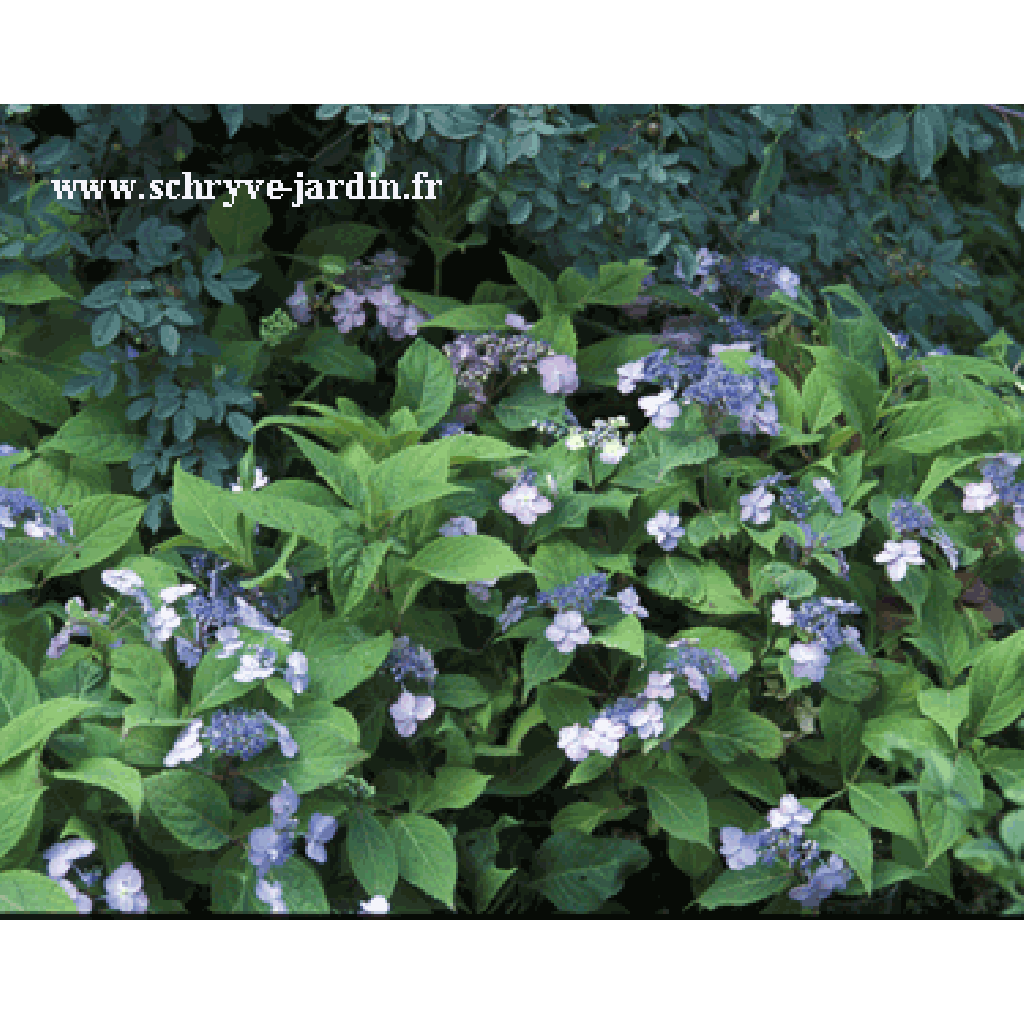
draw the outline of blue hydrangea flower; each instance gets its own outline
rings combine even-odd
[[[83,858],[92,854],[96,848],[95,844],[90,840],[82,838],[76,838],[50,846],[42,855],[47,862],[47,869],[49,877],[55,879],[64,877],[70,869],[74,860]]]
[[[874,556],[874,561],[885,565],[886,573],[892,581],[900,581],[904,579],[909,565],[926,565],[925,561],[920,552],[920,544],[915,540],[905,540],[900,542],[888,541],[884,543],[883,551]]]
[[[630,586],[616,594],[616,600],[618,601],[621,612],[626,615],[635,615],[639,618],[646,618],[649,614],[647,610],[641,605],[639,596],[634,587]]]
[[[498,620],[499,626],[502,633],[506,632],[512,625],[520,621],[524,610],[528,603],[527,598],[518,595],[510,599],[503,612],[499,615]]]
[[[795,678],[806,678],[816,682],[821,682],[830,659],[826,653],[824,644],[820,642],[810,643],[791,643],[788,653],[793,665],[792,672]]]
[[[768,493],[764,487],[760,486],[748,494],[740,496],[741,516],[741,522],[752,521],[754,525],[763,525],[769,521],[771,514],[770,509],[775,500],[774,494]]]
[[[191,762],[202,755],[203,749],[200,737],[203,727],[203,722],[201,718],[196,718],[191,721],[188,727],[180,733],[171,750],[165,757],[163,763],[165,767],[174,767],[184,762]]]
[[[477,523],[473,518],[465,516],[451,517],[447,523],[438,528],[439,535],[449,537],[477,535]]]
[[[575,362],[568,355],[552,355],[540,359],[537,364],[537,368],[542,378],[542,389],[549,394],[572,394],[579,387],[579,379]]]
[[[276,914],[288,914],[288,909],[283,899],[283,884],[279,881],[271,883],[264,877],[260,877],[255,887],[254,892],[257,898],[271,906],[272,912]]]
[[[419,722],[428,719],[434,712],[436,706],[433,696],[416,696],[404,690],[398,700],[390,706],[389,710],[394,722],[397,732],[404,738],[409,738],[415,734]]]
[[[803,826],[810,823],[813,817],[813,812],[802,806],[797,798],[790,794],[785,794],[781,799],[779,807],[768,811],[768,820],[771,827],[775,829],[785,829],[795,836],[801,836],[803,832]]]

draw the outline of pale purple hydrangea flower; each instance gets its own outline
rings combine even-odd
[[[829,658],[825,651],[824,643],[819,641],[812,643],[791,643],[788,652],[793,664],[792,674],[796,678],[806,678],[816,682],[821,682],[826,668],[829,662]]]
[[[253,470],[253,476],[252,491],[258,490],[267,485],[270,481],[261,468],[257,466]],[[232,492],[238,493],[243,491],[243,486],[240,476],[235,482],[229,486]]]
[[[376,895],[369,900],[360,902],[361,912],[372,914],[387,914],[390,909],[389,901],[382,895]]]
[[[680,407],[674,400],[675,394],[672,389],[665,389],[655,395],[645,396],[639,400],[638,404],[642,411],[651,419],[652,425],[658,429],[667,429],[671,427],[675,419],[680,413]]]
[[[173,608],[168,605],[162,605],[160,609],[150,616],[148,621],[153,633],[152,640],[156,643],[161,643],[169,639],[175,630],[181,623],[181,619]]]
[[[579,387],[579,379],[576,365],[572,358],[566,355],[552,355],[540,359],[537,363],[537,368],[542,378],[542,389],[549,394],[572,394]]]
[[[813,812],[802,806],[797,798],[790,794],[786,794],[781,799],[779,808],[772,809],[768,813],[768,820],[771,827],[777,829],[786,829],[795,836],[801,836],[803,832],[803,826],[810,823],[813,817]]]
[[[600,716],[594,721],[589,732],[591,747],[608,757],[613,757],[617,753],[619,742],[626,734],[626,726],[623,722],[614,721],[604,716]]]
[[[467,589],[468,593],[481,602],[487,602],[490,597],[490,589],[496,585],[498,579],[493,579],[488,581],[480,581],[467,584]]]
[[[775,500],[775,495],[767,491],[763,485],[758,485],[753,491],[748,494],[740,496],[741,514],[741,523],[752,519],[753,525],[762,525],[768,522],[771,515],[770,509]]]
[[[671,551],[677,546],[678,540],[683,536],[684,531],[680,524],[680,516],[660,509],[657,514],[646,523],[647,531],[665,551]]]
[[[306,838],[306,856],[320,864],[326,863],[326,851],[323,846],[334,837],[337,829],[337,821],[335,817],[318,812],[314,812],[310,817]]]
[[[815,478],[812,482],[813,487],[820,493],[827,503],[833,514],[838,515],[842,515],[843,509],[842,502],[831,483],[827,478]]]
[[[794,613],[789,603],[788,599],[780,599],[773,602],[772,607],[772,616],[771,621],[775,624],[787,627],[793,625],[794,619]]]
[[[403,691],[402,695],[389,709],[397,731],[403,738],[409,738],[415,734],[419,721],[425,721],[434,712],[436,704],[433,698],[429,696],[416,696],[407,691]]]
[[[201,756],[204,751],[200,737],[203,727],[203,722],[201,718],[196,718],[180,733],[171,750],[165,757],[163,763],[165,767],[174,767],[184,762],[190,762]]]
[[[294,757],[298,752],[299,748],[297,743],[291,735],[287,727],[270,717],[266,712],[262,712],[262,716],[275,732],[282,755],[288,758]]]
[[[197,587],[193,584],[183,584],[162,589],[159,596],[162,603],[166,605],[170,605],[181,598],[194,593]]]
[[[630,394],[634,392],[636,387],[644,378],[644,360],[637,360],[623,365],[617,368],[619,380],[617,387],[619,392],[623,394]]]
[[[291,686],[294,693],[299,694],[304,693],[308,685],[308,659],[303,652],[293,651],[288,656],[286,662],[286,669],[284,675],[285,682]]]
[[[96,846],[91,840],[80,838],[75,838],[64,842],[50,846],[42,855],[48,862],[47,868],[49,877],[55,879],[64,877],[70,869],[73,861],[90,855],[95,852]]]
[[[656,698],[671,699],[675,694],[674,688],[671,684],[673,677],[671,672],[650,671],[647,686],[640,696],[646,698]]]
[[[123,595],[130,595],[136,590],[144,588],[144,582],[138,574],[131,570],[122,570],[106,569],[101,572],[101,580],[104,585]]]
[[[994,488],[991,480],[985,480],[979,483],[972,483],[965,485],[962,506],[964,512],[981,512],[998,503],[999,497]]]
[[[639,596],[632,585],[615,595],[622,613],[626,615],[634,614],[638,618],[646,618],[649,614],[647,610],[641,605]]]
[[[463,516],[459,516],[450,518],[447,523],[438,528],[438,532],[443,536],[449,537],[477,535],[477,524],[475,520],[469,517]]]
[[[774,282],[779,290],[795,301],[798,297],[799,291],[800,277],[787,267],[782,267],[775,275]]]
[[[143,880],[141,873],[129,862],[125,862],[105,880],[106,899],[109,906],[124,913],[143,913],[148,907],[149,901],[147,896],[142,892]]]
[[[747,835],[742,829],[732,826],[725,826],[720,829],[720,852],[726,859],[729,870],[740,870],[755,865],[758,860],[760,845],[760,836],[756,833]]]
[[[552,642],[560,653],[571,654],[577,645],[585,645],[589,640],[591,635],[589,630],[583,623],[583,618],[581,612],[574,610],[569,610],[556,615],[553,623],[546,628],[545,633],[546,638]]]
[[[628,720],[630,726],[637,730],[638,736],[642,739],[650,739],[658,736],[664,731],[663,710],[660,704],[652,700],[643,707],[632,713]]]
[[[558,747],[564,751],[569,759],[575,762],[583,761],[594,748],[591,744],[590,731],[577,724],[559,729]]]
[[[299,796],[286,780],[282,780],[281,789],[269,801],[273,816],[272,829],[279,831],[295,826],[297,822],[293,816],[298,809],[300,802]]]
[[[533,525],[541,514],[549,512],[553,507],[552,503],[547,497],[540,495],[536,487],[525,482],[516,485],[500,499],[499,503],[502,510],[515,518],[523,525]]]
[[[271,650],[263,657],[257,654],[243,654],[240,659],[240,666],[233,676],[234,680],[238,682],[250,682],[260,679],[265,679],[272,675],[274,671],[273,661],[276,657],[276,652]]]
[[[279,881],[271,883],[264,877],[260,877],[255,887],[254,892],[257,898],[271,906],[272,913],[279,914],[288,914],[288,909],[283,900],[283,884]]]
[[[888,577],[894,581],[900,581],[904,579],[909,565],[926,565],[925,561],[921,555],[919,542],[915,540],[906,540],[902,541],[885,541],[883,551],[874,556],[874,562],[885,565]]]

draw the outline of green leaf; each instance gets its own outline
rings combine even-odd
[[[39,694],[33,677],[18,658],[9,652],[0,643],[0,725],[6,725],[22,713],[39,705]]]
[[[632,615],[628,615],[609,628],[593,636],[593,642],[608,648],[620,650],[642,660],[644,656],[645,642],[644,631],[638,619]]]
[[[424,814],[428,814],[441,809],[459,809],[468,807],[473,804],[482,793],[493,776],[483,774],[471,768],[463,767],[440,767],[436,769],[434,779],[416,806],[410,805],[410,809]]]
[[[128,462],[134,454],[142,450],[143,438],[126,430],[123,410],[111,404],[89,404],[80,412],[66,421],[55,434],[49,437],[38,447],[37,451],[56,449],[77,456],[106,464],[114,464]]]
[[[199,850],[217,850],[230,841],[231,811],[226,794],[214,781],[191,771],[175,769],[147,777],[144,782],[145,800],[159,821],[175,839],[192,849]]]
[[[26,417],[56,428],[71,416],[70,406],[59,385],[40,371],[8,361],[0,366],[0,400]]]
[[[970,714],[967,728],[974,737],[984,737],[1000,731],[1019,718],[1024,710],[1024,631],[1018,630],[1005,639],[989,644],[975,661],[968,677],[970,692]]]
[[[764,158],[759,172],[754,184],[749,201],[752,208],[757,210],[765,208],[780,184],[784,171],[784,153],[782,145],[778,140],[765,147]]]
[[[301,239],[295,251],[296,255],[315,261],[319,267],[319,257],[328,256],[342,259],[350,264],[366,252],[380,233],[380,229],[366,224],[355,222],[339,222],[312,230]],[[299,276],[306,276],[304,270]]]
[[[548,420],[559,421],[565,407],[563,395],[544,393],[541,382],[531,379],[521,383],[494,407],[494,414],[501,426],[510,431],[531,430],[532,421]]]
[[[902,152],[906,144],[908,132],[908,115],[899,111],[892,111],[874,122],[868,129],[856,137],[856,141],[869,155],[881,160],[891,160]]]
[[[242,535],[242,517],[232,500],[231,493],[182,471],[177,462],[174,467],[172,509],[173,518],[183,533],[195,538],[209,548],[242,563],[246,563],[244,539]]]
[[[591,914],[599,911],[603,903],[619,892],[629,876],[646,868],[650,862],[650,854],[641,844],[627,840],[587,836],[573,831],[562,831],[549,836],[537,850],[533,859],[533,881],[527,885],[537,889],[562,912],[576,914]]]
[[[507,775],[495,775],[488,784],[486,794],[493,796],[529,796],[539,791],[565,766],[565,753],[554,745],[529,758],[529,760]],[[508,744],[509,748],[517,751],[519,741],[510,734]]]
[[[965,684],[952,689],[934,688],[918,692],[918,704],[923,714],[941,727],[949,737],[953,744],[957,744],[958,726],[968,717],[970,702],[970,686]]]
[[[920,841],[921,834],[911,806],[903,796],[884,785],[879,783],[860,783],[848,785],[851,810],[866,824],[906,838],[915,844]]]
[[[291,485],[297,481],[279,481],[255,491],[229,492],[220,491],[221,495],[229,494],[227,501],[222,501],[225,511],[224,527],[227,525],[227,509],[232,508],[259,523],[286,533],[296,534],[328,548],[332,536],[340,524],[338,516],[329,508],[315,506],[289,496]]]
[[[681,557],[665,556],[663,560],[655,562],[649,570],[643,583],[652,590],[666,597],[692,605],[698,604],[704,598],[704,581],[699,565],[691,560]]]
[[[449,470],[447,451],[444,445],[422,444],[397,452],[375,466],[371,472],[371,487],[377,489],[382,496],[382,512],[404,511],[437,498],[467,490],[461,486],[449,483],[447,479]]]
[[[238,255],[251,253],[255,251],[262,236],[273,225],[273,217],[264,199],[260,195],[251,195],[245,187],[238,187],[237,192],[233,197],[228,191],[217,197],[207,214],[206,225],[212,237],[225,254]]]
[[[713,615],[728,615],[753,612],[757,610],[741,593],[728,573],[718,565],[710,562],[705,562],[698,568],[703,585],[703,596],[699,601],[694,603],[696,610]]]
[[[718,876],[714,881],[698,898],[698,902],[705,910],[713,910],[726,906],[744,906],[758,902],[793,886],[793,878],[789,873],[781,874],[778,865],[757,864],[740,870],[727,870]]]
[[[72,769],[62,770],[53,770],[52,775],[56,778],[65,779],[103,788],[112,792],[124,799],[131,809],[137,827],[143,804],[143,780],[137,769],[130,767],[111,757],[90,757],[77,763]]]
[[[174,698],[175,682],[173,672],[165,657],[147,644],[126,644],[110,652],[111,673],[110,682],[112,687],[137,702],[150,702],[156,705],[162,704],[165,709],[173,712],[174,708],[169,705],[168,697]]]
[[[919,812],[928,853],[924,866],[929,866],[942,854],[966,836],[971,813],[980,811],[983,806],[984,790],[981,774],[968,753],[960,752],[956,757],[955,763],[946,755],[931,750],[924,753],[925,768],[920,777],[918,791]]]
[[[484,535],[471,535],[452,537],[439,537],[422,548],[410,562],[409,567],[435,578],[454,583],[469,583],[484,580],[498,579],[522,572],[530,573],[530,568],[524,564],[506,543],[496,538]]]
[[[394,843],[388,832],[366,808],[357,805],[349,815],[346,836],[346,851],[356,878],[369,896],[382,895],[390,899],[398,879],[398,862]]]
[[[442,327],[459,332],[485,332],[507,330],[505,319],[509,309],[503,304],[481,304],[460,306],[435,316],[422,326]]]
[[[27,777],[17,781],[11,778],[11,766],[0,774],[0,858],[17,846],[22,837],[30,828],[36,807],[45,790],[38,780],[38,766],[32,765]]]
[[[331,912],[331,907],[324,893],[318,870],[313,864],[301,857],[293,856],[283,865],[272,869],[273,880],[282,882],[282,898],[290,914],[329,916]],[[273,912],[269,906],[257,900],[261,904],[264,913]]]
[[[302,352],[293,358],[322,373],[351,380],[372,383],[376,376],[376,365],[371,357],[362,352],[357,346],[341,342],[337,330],[333,327],[325,327],[313,332],[307,340]]]
[[[334,701],[343,698],[380,668],[392,647],[393,635],[389,632],[365,640],[346,632],[342,624],[329,619],[318,627],[306,652],[309,663],[310,692],[320,698]]]
[[[773,759],[781,756],[784,750],[783,738],[778,726],[757,714],[739,708],[727,707],[715,710],[712,714],[697,730],[704,745],[715,759],[726,762],[732,761],[739,752],[747,752],[762,758]]]
[[[547,638],[530,639],[524,649],[522,662],[523,678],[523,700],[525,700],[537,685],[559,677],[573,661],[573,655],[560,653]]]
[[[503,252],[507,267],[511,276],[544,315],[549,308],[557,305],[557,296],[555,285],[539,270],[527,263],[507,253]]]
[[[396,385],[390,408],[394,411],[404,406],[412,409],[419,427],[428,429],[437,424],[447,413],[455,393],[455,378],[449,359],[419,336],[406,351],[396,365]]]
[[[58,697],[24,710],[0,729],[0,766],[21,753],[47,741],[50,735],[84,712],[94,707],[91,703],[68,697]]]
[[[805,827],[806,838],[817,841],[824,850],[839,854],[854,871],[863,884],[868,894],[872,892],[872,847],[869,829],[859,820],[846,812],[830,810],[824,810],[819,813],[811,824]]]
[[[653,352],[655,347],[652,337],[648,334],[636,334],[612,337],[580,349],[575,358],[579,376],[582,381],[603,386],[616,386],[619,379],[616,369],[626,363],[639,360]]]
[[[490,699],[490,695],[474,677],[463,674],[440,674],[434,681],[433,696],[439,705],[464,710],[484,704]]]
[[[56,881],[36,872],[25,870],[0,871],[0,915],[24,913],[47,913],[76,914],[76,907],[70,896]]]
[[[711,848],[709,833],[710,829],[707,802],[701,790],[686,777],[663,770],[653,770],[644,773],[639,779],[647,793],[648,804],[654,821],[670,835],[678,839],[692,841]]]
[[[909,750],[915,757],[924,757],[924,752],[936,750],[949,751],[952,746],[944,732],[933,722],[924,718],[910,717],[906,714],[897,713],[872,719],[865,723],[860,743],[872,753],[884,761],[893,761],[893,749]]]
[[[844,780],[848,779],[853,772],[862,748],[860,739],[863,726],[859,712],[847,702],[827,696],[820,707],[819,720],[825,740],[832,758],[838,762]]]
[[[399,874],[410,883],[454,911],[454,893],[457,871],[457,860],[452,837],[437,821],[416,813],[398,814],[389,822],[388,831],[395,848]]]
[[[123,495],[108,494],[87,497],[73,504],[68,511],[74,525],[75,535],[68,545],[69,553],[46,573],[47,579],[82,571],[100,563],[119,550],[133,537],[147,505],[139,499]]]
[[[1019,804],[1024,804],[1024,750],[1014,750],[1002,748],[988,748],[983,752],[981,764],[982,770],[993,778],[1003,792],[1005,798]]]
[[[588,698],[588,692],[574,684],[564,683],[542,684],[538,690],[538,703],[544,713],[544,717],[552,732],[556,734],[563,728],[576,724],[587,725],[594,716],[594,710]]]

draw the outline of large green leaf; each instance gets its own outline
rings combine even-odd
[[[0,402],[5,402],[26,417],[56,428],[70,417],[70,407],[66,398],[62,394],[60,386],[40,371],[12,362],[0,364]]]
[[[22,713],[39,704],[38,690],[32,675],[20,660],[0,645],[0,725],[5,725]]]
[[[710,829],[707,802],[701,790],[687,778],[668,771],[658,769],[646,772],[640,777],[640,781],[646,791],[648,803],[654,821],[673,837],[698,843],[711,848],[709,833]]]
[[[405,406],[411,409],[419,426],[425,429],[435,426],[448,411],[455,393],[455,379],[451,364],[448,358],[422,338],[417,338],[396,364],[396,386],[391,405],[393,411]]]
[[[76,907],[70,896],[56,881],[36,872],[25,870],[0,871],[0,915],[27,913],[47,913],[72,914],[76,913]]]
[[[171,769],[146,778],[144,784],[145,800],[160,822],[175,839],[192,849],[199,850],[217,850],[230,841],[231,809],[223,789],[210,779],[189,770]]]
[[[137,769],[126,765],[113,757],[90,757],[78,762],[72,769],[52,771],[54,778],[75,781],[105,789],[124,799],[132,811],[137,826],[143,805],[143,780]]]
[[[589,914],[597,912],[604,902],[620,891],[628,876],[646,868],[650,861],[650,853],[638,843],[622,839],[598,838],[571,831],[562,831],[549,836],[537,850],[533,859],[533,881],[528,885],[539,890],[559,911],[576,914]]]
[[[726,707],[718,709],[701,725],[697,727],[697,732],[706,748],[717,761],[730,762],[741,752],[746,752],[762,758],[773,759],[781,756],[784,750],[783,737],[777,725],[757,714],[740,708]]]
[[[782,874],[778,865],[757,864],[740,870],[726,870],[699,896],[698,902],[705,910],[714,910],[724,906],[747,906],[777,894],[794,885],[794,880],[789,873]]]
[[[400,875],[410,883],[454,910],[454,893],[457,871],[457,860],[452,836],[436,821],[417,813],[398,814],[389,822],[388,833],[394,845]]]
[[[133,536],[145,510],[145,501],[124,495],[108,494],[87,497],[72,505],[68,512],[74,524],[75,535],[67,545],[68,554],[45,573],[48,578],[80,572],[103,561],[124,546]]]
[[[0,729],[0,766],[21,753],[47,740],[51,734],[79,715],[96,705],[70,697],[58,697],[24,710]]]
[[[846,812],[830,810],[824,810],[819,813],[811,824],[804,829],[808,839],[817,841],[824,850],[839,854],[858,876],[869,895],[872,889],[872,847],[869,829],[859,820]]]
[[[880,783],[860,783],[849,785],[848,790],[851,809],[866,824],[904,837],[917,844],[921,838],[919,826],[914,816],[913,810],[905,798],[900,794]]]
[[[1024,631],[1018,630],[1006,638],[988,645],[976,659],[968,677],[970,689],[970,711],[967,728],[974,736],[983,737],[1000,731],[1019,718],[1024,710]]]
[[[370,897],[380,894],[390,899],[398,878],[398,862],[394,843],[389,833],[366,808],[357,805],[349,816],[346,837],[346,850],[355,876]]]
[[[172,515],[179,528],[186,534],[196,539],[212,550],[244,563],[245,559],[245,545],[241,530],[243,518],[232,499],[232,494],[201,479],[186,473],[175,463],[173,481]]]
[[[393,635],[389,632],[364,640],[348,632],[337,622],[328,620],[315,630],[312,641],[305,652],[309,661],[310,693],[322,698],[339,701],[380,668],[392,647]]]
[[[434,578],[454,583],[468,583],[501,578],[530,570],[506,543],[494,537],[483,535],[471,535],[451,537],[439,537],[423,547],[408,564],[410,568],[423,572]]]
[[[98,403],[89,405],[63,424],[58,432],[47,439],[39,446],[39,450],[55,449],[84,458],[107,464],[128,462],[134,454],[143,448],[143,438],[127,429],[123,409],[111,403]]]

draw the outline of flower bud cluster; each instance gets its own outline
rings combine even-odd
[[[534,325],[526,323],[523,317],[516,314],[507,314],[506,327],[519,332],[508,337],[500,336],[496,332],[459,334],[454,341],[443,346],[443,351],[448,357],[455,375],[457,385],[468,391],[476,405],[487,404],[484,383],[504,365],[509,373],[515,375],[531,371],[543,358],[555,356],[547,342],[530,338],[527,333]],[[551,364],[547,379],[553,379],[551,374],[568,369],[562,364]]]
[[[787,794],[782,797],[779,807],[768,812],[769,827],[749,835],[737,827],[727,826],[720,829],[720,850],[730,870],[741,870],[759,863],[773,865],[780,857],[786,860],[790,869],[799,869],[806,882],[791,889],[788,894],[806,909],[817,909],[821,902],[834,892],[845,888],[854,875],[839,855],[833,853],[827,862],[821,864],[821,854],[818,842],[803,839],[803,827],[813,819],[813,812],[803,807],[793,795]]]
[[[404,680],[408,674],[425,683],[431,692],[434,688],[437,672],[431,653],[420,645],[412,646],[408,635],[395,638],[392,648],[384,662],[383,669],[391,672],[394,680],[402,685],[402,691],[398,700],[390,706],[389,710],[398,733],[406,739],[414,735],[420,722],[429,718],[437,707],[433,696],[417,696],[407,690]]]
[[[607,420],[599,418],[594,420],[594,426],[589,430],[582,428],[574,414],[566,408],[563,414],[566,424],[558,424],[549,420],[532,420],[532,426],[543,433],[551,434],[556,440],[565,440],[566,447],[570,452],[587,448],[599,448],[599,460],[605,465],[617,465],[628,452],[636,436],[631,430],[623,437],[619,432],[629,425],[626,416],[617,416]]]
[[[193,719],[187,728],[180,733],[171,750],[164,759],[165,768],[196,760],[203,752],[202,738],[207,741],[211,752],[225,756],[238,756],[245,762],[259,755],[268,744],[267,727],[271,727],[275,733],[283,756],[290,758],[298,753],[299,748],[286,726],[276,721],[263,711],[252,712],[236,708],[228,711],[220,710],[214,712],[209,726],[204,730],[201,718]]]
[[[331,298],[330,305],[334,310],[333,321],[341,335],[348,334],[352,329],[365,323],[364,303],[368,303],[375,307],[378,324],[387,331],[393,341],[415,336],[419,326],[431,318],[411,304],[404,304],[394,291],[394,282],[403,278],[406,261],[389,249],[375,255],[373,266],[365,267],[358,259],[346,273],[336,278],[333,287],[338,293]],[[298,281],[295,292],[284,302],[297,323],[306,324],[312,320],[313,310],[324,306],[318,296],[311,297],[305,292],[305,281]]]
[[[893,502],[888,517],[890,523],[899,538],[905,533],[916,533],[933,541],[945,555],[950,566],[955,571],[958,567],[958,552],[950,537],[943,531],[936,527],[931,512],[921,503],[902,497]]]

